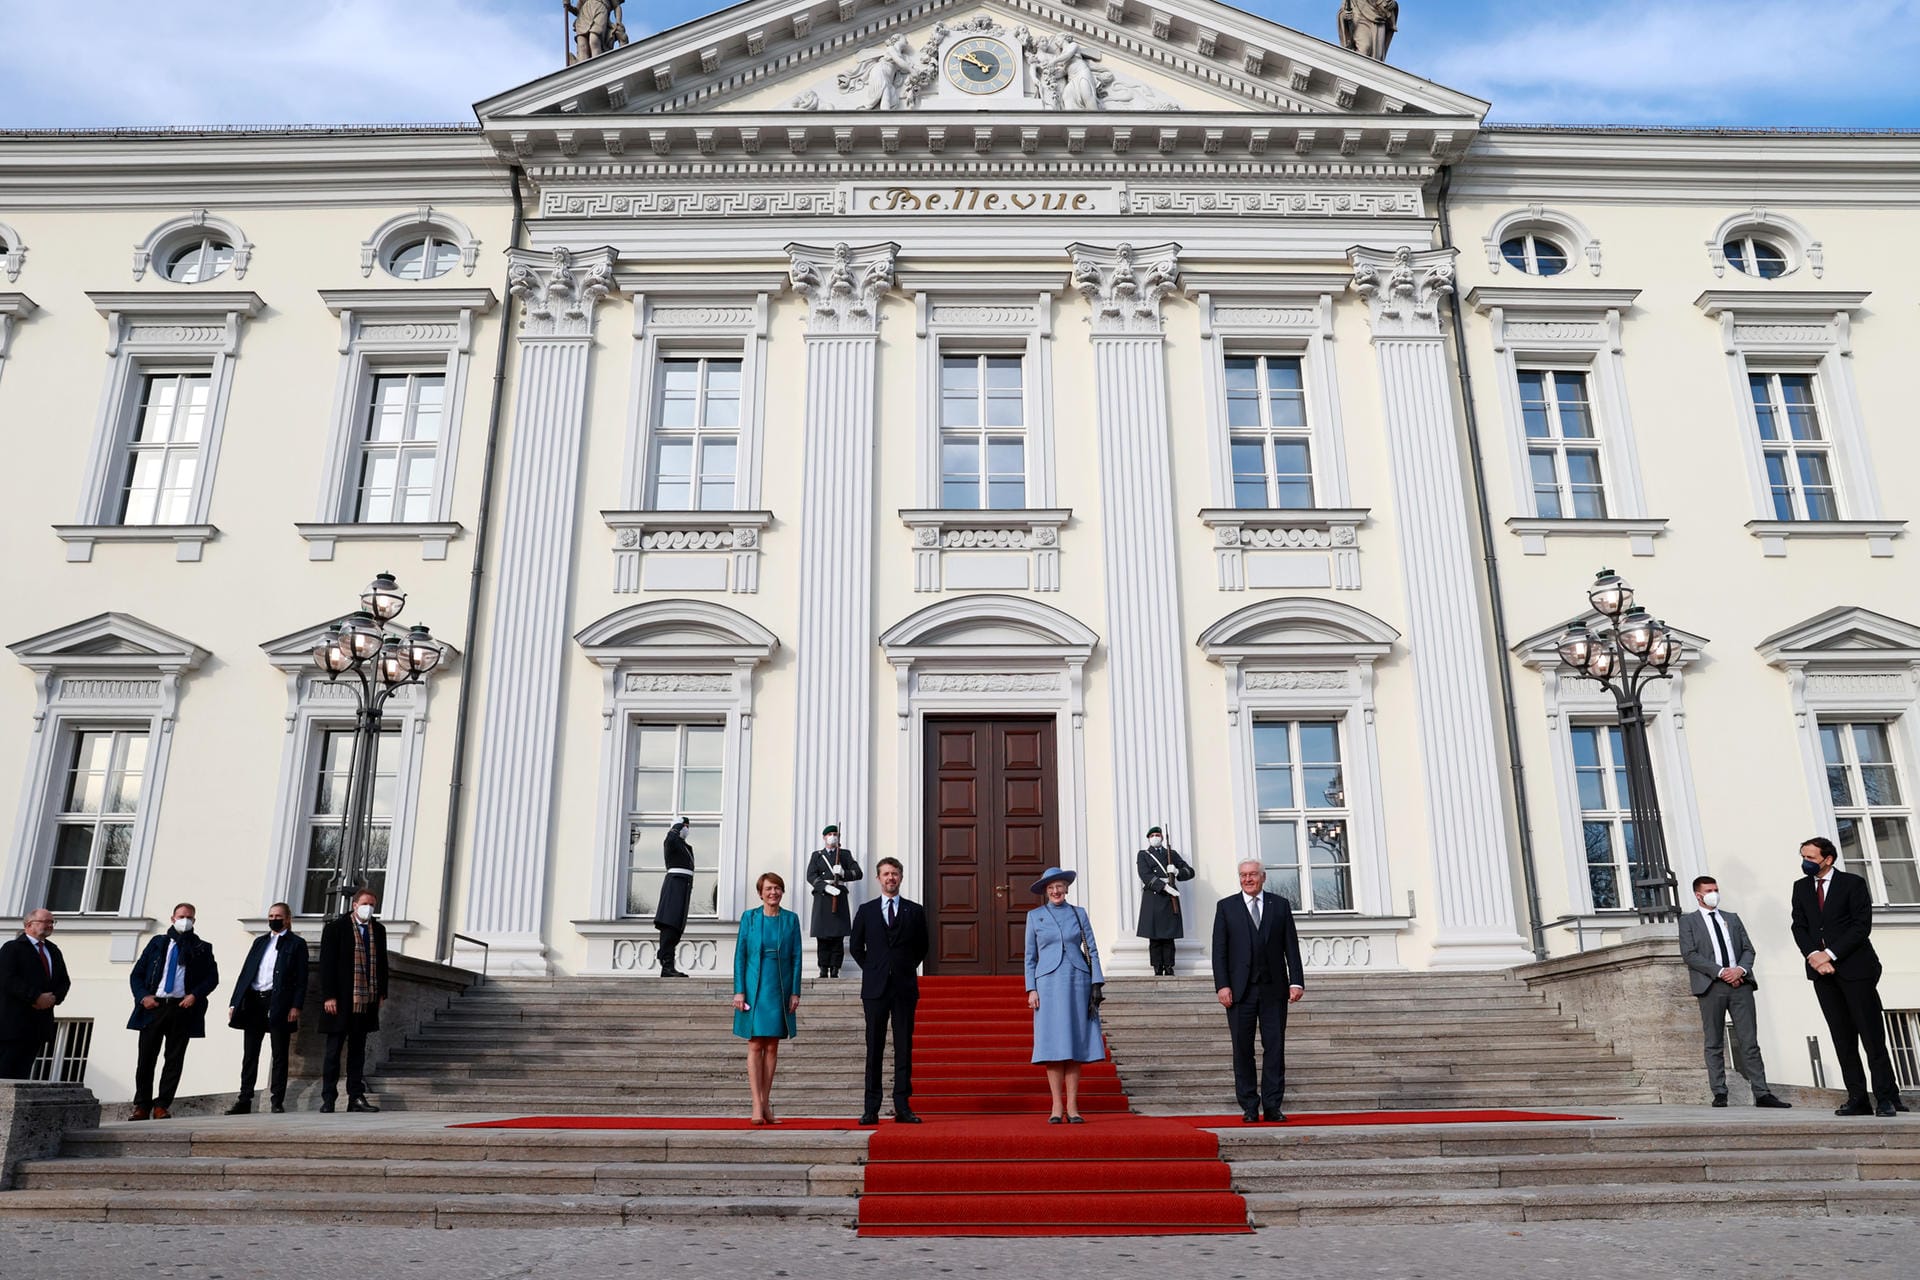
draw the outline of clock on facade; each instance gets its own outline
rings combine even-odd
[[[963,92],[974,94],[992,93],[1004,88],[1011,83],[1016,71],[1015,56],[1009,46],[999,40],[986,37],[971,37],[956,43],[947,50],[944,62],[945,74],[952,85]]]

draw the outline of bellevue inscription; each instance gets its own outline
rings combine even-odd
[[[898,184],[894,185],[853,185],[844,208],[855,214],[886,213],[1018,215],[1023,214],[1117,214],[1123,211],[1123,188],[1117,184],[1020,187]]]

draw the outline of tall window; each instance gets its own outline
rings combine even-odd
[[[361,443],[356,521],[374,523],[425,521],[432,519],[434,486],[442,428],[445,374],[395,373],[375,375]]]
[[[661,360],[659,370],[660,393],[656,403],[649,507],[658,510],[721,510],[734,509],[739,452],[742,360],[738,358],[674,357]]]
[[[144,375],[134,424],[129,434],[118,515],[122,525],[158,525],[188,523],[205,440],[211,379],[207,373],[155,373]]]
[[[332,883],[341,870],[354,746],[352,729],[323,728],[309,758],[312,763],[305,842],[305,862],[297,889],[300,914],[323,915],[337,905],[330,895]],[[401,736],[397,729],[388,729],[379,735],[371,800],[372,830],[359,870],[361,879],[384,901],[396,792],[396,768]]]
[[[1867,877],[1878,902],[1903,904],[1920,903],[1920,881],[1912,836],[1912,810],[1892,748],[1890,725],[1884,722],[1820,722],[1819,731],[1828,785],[1836,821],[1836,840],[1844,865]]]
[[[1602,519],[1608,516],[1602,469],[1585,371],[1521,369],[1517,376],[1536,516],[1542,518]]]
[[[1258,355],[1230,355],[1225,358],[1225,382],[1236,509],[1290,508],[1303,509],[1315,506],[1311,440],[1306,410],[1302,360],[1297,357]]]
[[[1817,401],[1814,375],[1807,373],[1753,372],[1748,378],[1762,446],[1763,461],[1776,520],[1821,521],[1841,518],[1833,473],[1833,445],[1823,428]]]
[[[1253,752],[1261,861],[1268,871],[1270,889],[1301,911],[1344,911],[1354,909],[1349,824],[1339,722],[1260,720],[1253,725]]]
[[[1633,908],[1633,882],[1641,873],[1620,730],[1616,725],[1574,725],[1572,738],[1582,834],[1593,906],[1597,911]]]
[[[639,723],[633,726],[626,802],[629,852],[625,909],[628,916],[650,916],[656,908],[665,872],[662,845],[667,829],[683,815],[692,821],[687,837],[693,848],[696,863],[690,914],[711,919],[718,911],[718,840],[723,794],[725,727],[716,723]]]
[[[61,803],[55,818],[55,835],[46,893],[47,908],[56,912],[119,912],[122,908],[135,826],[140,809],[147,759],[148,733],[138,729],[85,729],[73,733]]]
[[[1023,356],[1016,354],[947,355],[942,355],[940,412],[941,504],[948,509],[1019,509],[1026,506],[1026,423]]]

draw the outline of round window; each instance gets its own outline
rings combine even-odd
[[[204,237],[183,243],[168,251],[163,260],[162,275],[173,283],[190,284],[211,280],[225,273],[233,263],[235,254],[233,246],[225,240],[217,237]]]
[[[1568,254],[1556,242],[1543,236],[1527,233],[1504,240],[1501,246],[1502,255],[1510,265],[1526,273],[1541,276],[1557,275],[1567,270]]]
[[[1773,242],[1748,236],[1729,238],[1722,247],[1726,261],[1735,269],[1745,274],[1765,279],[1777,278],[1787,273],[1788,259],[1782,249]]]
[[[447,274],[459,263],[461,255],[458,246],[432,236],[425,236],[401,242],[390,254],[386,266],[389,273],[402,280],[431,280]]]

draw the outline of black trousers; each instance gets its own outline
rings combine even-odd
[[[250,1101],[255,1090],[262,1039],[270,1040],[269,1095],[273,1103],[283,1105],[288,1077],[289,1051],[292,1028],[284,1023],[272,1027],[268,1021],[268,997],[262,993],[249,991],[243,999],[240,1022],[243,1033],[243,1056],[241,1065],[239,1097],[243,1101]]]
[[[341,1050],[345,1048],[348,1092],[349,1098],[364,1098],[367,1092],[365,1076],[365,1047],[368,1030],[356,1029],[328,1032],[324,1053],[322,1099],[329,1103],[337,1101]]]
[[[1866,1068],[1871,1071],[1873,1091],[1882,1101],[1897,1098],[1898,1088],[1886,1041],[1883,1011],[1875,982],[1846,981],[1833,977],[1816,976],[1813,980],[1815,993],[1834,1043],[1835,1054],[1850,1100],[1868,1098],[1868,1076],[1862,1065],[1860,1048],[1865,1048]]]
[[[684,932],[684,926],[668,928],[663,926],[658,929],[659,935],[657,951],[660,968],[663,974],[678,970],[675,960],[678,945]]]
[[[191,1036],[186,1017],[181,1015],[178,1000],[162,1000],[153,1020],[138,1032],[134,1106],[138,1109],[171,1108],[184,1066],[185,1053]],[[164,1057],[157,1093],[153,1087],[154,1070],[164,1048]]]
[[[890,1022],[894,1048],[894,1082],[893,1099],[895,1111],[909,1110],[912,1091],[912,1052],[914,1023],[918,994],[889,993],[875,998],[863,998],[866,1039],[864,1113],[877,1115],[882,1095],[883,1060]]]
[[[841,937],[820,937],[816,939],[818,962],[823,974],[836,974],[844,961],[845,938]]]
[[[33,1064],[44,1048],[46,1041],[25,1037],[0,1040],[0,1079],[25,1080],[30,1077]]]
[[[1150,963],[1156,974],[1171,972],[1175,963],[1177,941],[1173,939],[1150,939],[1149,944]]]
[[[1236,1097],[1243,1112],[1259,1109],[1280,1110],[1284,1089],[1284,1048],[1288,990],[1268,982],[1251,982],[1244,995],[1226,1010],[1231,1035]],[[1256,1076],[1254,1042],[1256,1029],[1260,1038],[1262,1063]]]

